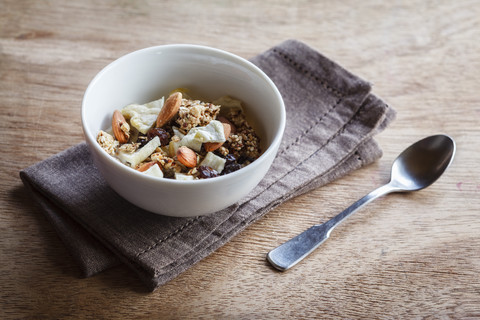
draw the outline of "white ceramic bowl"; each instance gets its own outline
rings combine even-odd
[[[285,108],[281,95],[272,81],[256,66],[244,59],[227,52],[203,46],[178,44],[152,47],[133,52],[122,57],[111,63],[98,73],[89,85],[85,93],[82,106],[82,122],[85,138],[97,167],[109,185],[124,198],[137,206],[158,214],[183,217],[209,214],[225,208],[239,200],[252,190],[265,175],[272,163],[279,147],[285,126]],[[249,165],[233,173],[209,179],[190,181],[179,181],[148,176],[122,164],[106,153],[96,142],[96,136],[100,129],[109,129],[113,111],[131,103],[143,103],[154,100],[166,95],[172,90],[179,87],[189,88],[193,92],[201,94],[203,98],[212,100],[227,95],[243,100],[247,117],[261,138],[264,152],[258,159]]]

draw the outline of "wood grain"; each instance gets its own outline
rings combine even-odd
[[[390,318],[467,319],[480,318],[480,174],[478,168],[480,156],[480,99],[478,93],[480,78],[480,3],[476,1],[352,1],[192,1],[63,1],[3,0],[0,4],[0,133],[4,148],[0,173],[0,283],[0,318],[155,319],[201,318],[210,319],[296,318]],[[117,267],[92,278],[81,279],[76,266],[50,224],[30,200],[19,179],[18,171],[84,140],[79,116],[84,89],[99,70],[117,57],[139,48],[168,43],[193,43],[217,47],[249,58],[289,38],[295,38],[305,42],[373,84],[375,92],[398,111],[397,120],[377,138],[385,155],[376,163],[331,184],[285,203],[251,226],[213,254],[153,293],[146,292],[134,275],[125,267]],[[357,199],[387,180],[390,164],[402,149],[422,137],[441,132],[451,135],[457,141],[457,156],[452,166],[436,184],[418,193],[391,195],[371,203],[335,230],[330,239],[309,258],[286,273],[275,272],[265,261],[266,252],[312,224],[328,219]]]

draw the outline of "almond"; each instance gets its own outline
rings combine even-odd
[[[236,132],[236,128],[234,124],[225,117],[223,116],[219,116],[218,115],[217,120],[223,123],[229,124],[231,127],[231,134],[235,134]],[[226,137],[227,139],[229,138],[227,137]]]
[[[138,171],[143,172],[147,170],[158,162],[154,161],[149,161],[151,162],[147,162],[141,165],[137,168]]]
[[[157,117],[156,123],[156,127],[161,127],[168,123],[177,113],[179,110],[182,100],[182,94],[179,92],[175,92],[168,97],[159,113]]]
[[[115,110],[112,117],[112,128],[115,138],[121,143],[127,143],[130,137],[130,127],[129,125],[122,114],[119,110]]]
[[[191,168],[195,167],[197,164],[197,156],[195,152],[191,149],[185,146],[180,146],[182,147],[179,147],[176,154],[177,158],[178,161],[186,167]]]
[[[218,120],[222,123],[224,130],[225,139],[228,139],[232,131],[232,128],[234,128],[233,124],[232,124],[225,118],[221,117],[216,120]],[[204,143],[204,147],[207,152],[212,152],[221,147],[224,143],[225,142],[206,142],[208,143]]]

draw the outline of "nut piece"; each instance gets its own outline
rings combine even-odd
[[[112,117],[112,129],[116,139],[122,144],[128,142],[128,141],[130,137],[130,127],[122,114],[119,110],[115,110]]]
[[[191,149],[185,146],[180,146],[182,147],[179,147],[176,154],[177,156],[178,161],[188,168],[192,168],[196,166],[197,164],[197,156],[195,152]]]
[[[222,123],[224,131],[225,138],[227,141],[229,137],[233,130],[234,132],[235,130],[234,125],[230,123],[227,119],[223,117],[219,117],[218,120]],[[221,147],[224,143],[225,142],[207,142],[209,143],[204,143],[204,147],[207,152],[212,152]]]
[[[161,127],[168,123],[178,112],[182,101],[182,94],[179,92],[175,92],[168,97],[158,115],[156,122],[156,127]]]
[[[143,172],[149,169],[158,162],[155,161],[152,161],[144,163],[137,168],[138,171]]]
[[[236,128],[234,124],[225,117],[224,116],[221,116],[217,117],[217,120],[223,123],[228,124],[231,126],[231,134],[236,134]],[[227,135],[226,138],[227,139],[228,139]]]

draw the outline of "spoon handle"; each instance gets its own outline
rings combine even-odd
[[[287,270],[295,265],[321,245],[329,236],[332,230],[339,224],[363,206],[375,199],[396,189],[387,184],[376,189],[357,201],[340,213],[328,221],[322,224],[314,225],[300,234],[267,253],[267,260],[277,269],[281,271]]]

